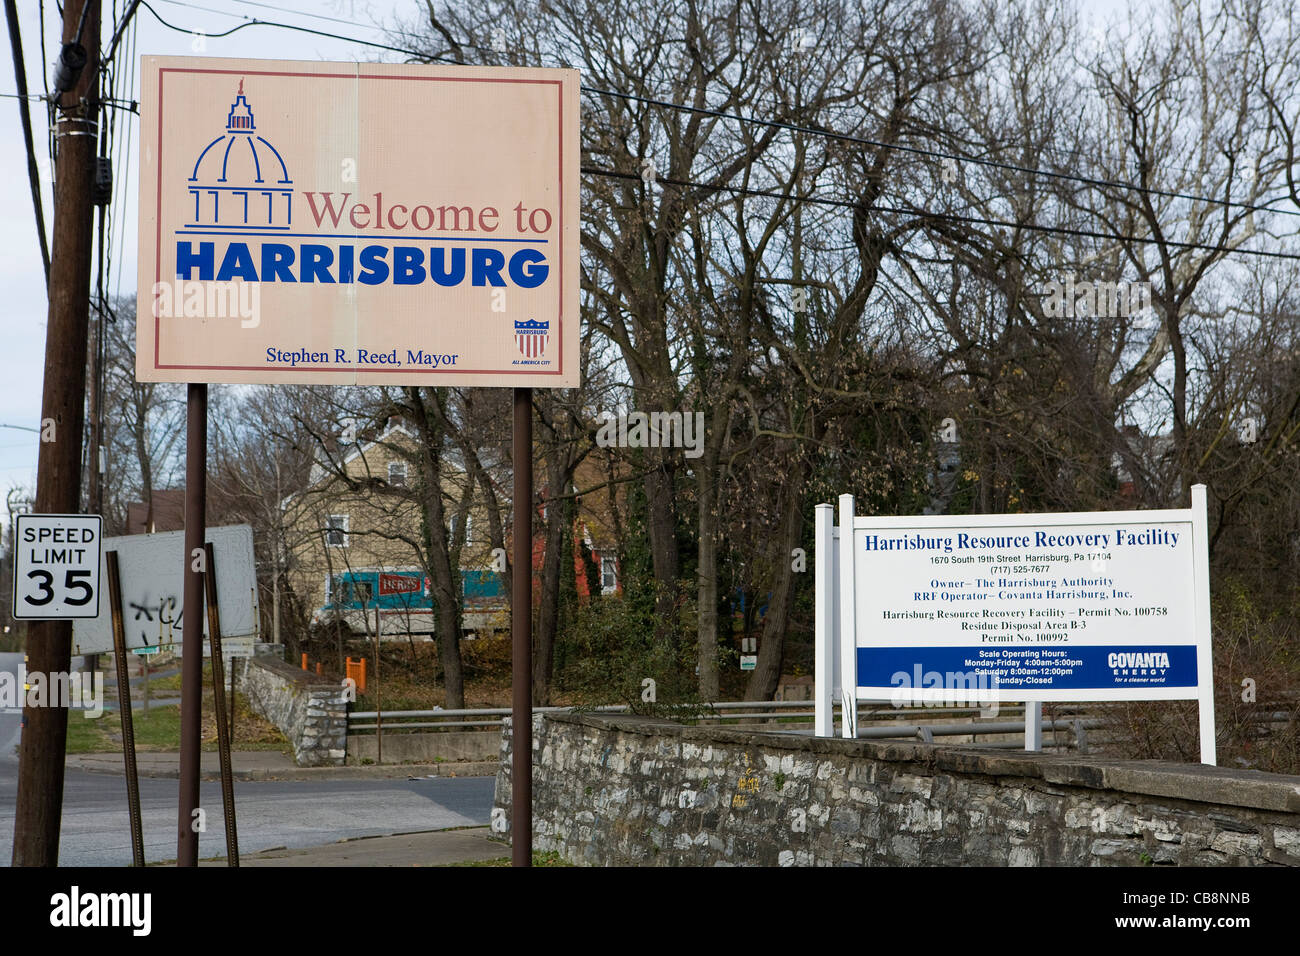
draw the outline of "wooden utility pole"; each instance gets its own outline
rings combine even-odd
[[[57,122],[53,231],[40,443],[35,513],[79,514],[83,436],[90,280],[92,268],[92,193],[98,137],[98,54],[100,38],[100,0],[65,0],[62,36],[64,47],[80,42],[86,62],[74,87],[60,98]],[[61,818],[68,711],[59,701],[47,701],[44,707],[24,707],[12,859],[14,866],[57,866]],[[29,673],[70,672],[72,622],[49,620],[29,623],[27,641]]]

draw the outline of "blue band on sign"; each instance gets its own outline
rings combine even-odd
[[[976,675],[982,688],[995,685],[1005,689],[1103,689],[1176,688],[1197,687],[1197,662],[1195,645],[1099,646],[1055,646],[1033,647],[857,647],[857,687],[918,687],[944,688],[950,686],[949,674]]]

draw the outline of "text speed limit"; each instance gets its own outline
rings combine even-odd
[[[96,618],[99,612],[99,579],[102,518],[96,515],[19,514],[15,518],[16,542],[13,617],[17,619],[51,619]]]

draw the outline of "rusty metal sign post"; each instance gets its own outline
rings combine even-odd
[[[512,635],[512,818],[511,823],[512,865],[518,867],[532,866],[532,694],[531,625],[532,593],[532,508],[533,472],[532,449],[532,388],[522,387],[513,389],[513,499],[514,525],[511,623]]]
[[[204,602],[205,537],[206,533],[207,385],[190,383],[188,387],[187,403],[186,474],[184,517],[185,565],[183,583],[183,603],[189,613],[184,614],[182,632],[182,681],[179,776],[177,867],[197,867],[199,838],[205,816],[199,802],[203,647],[203,616],[199,611]]]
[[[204,544],[206,559],[206,571],[204,577],[214,697],[214,705],[218,735],[218,745],[228,866],[239,867],[239,858],[231,761],[231,732],[226,713],[220,618],[217,595],[214,546],[210,541]],[[233,670],[232,666],[231,702],[233,707]]]
[[[380,653],[381,649],[380,632],[381,619],[378,604],[376,604],[375,615],[375,665],[374,669],[375,681],[376,711],[376,730],[377,752],[376,761],[377,765],[382,765],[382,703],[380,669]]]
[[[118,556],[116,551],[107,551],[105,558],[114,644],[114,654],[118,685],[118,697],[124,756],[131,834],[133,865],[139,867],[146,866],[143,847],[142,820],[128,666],[129,657],[126,645]],[[148,709],[148,673],[145,669],[145,717]]]

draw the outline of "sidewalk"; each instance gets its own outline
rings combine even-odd
[[[335,766],[327,767],[297,767],[291,756],[275,751],[235,751],[231,756],[233,779],[244,781],[279,780],[321,780],[400,779],[431,776],[452,777],[495,775],[499,765],[498,761]],[[64,763],[68,770],[125,775],[123,754],[111,753],[70,754]],[[175,752],[142,752],[137,754],[137,766],[140,777],[179,778],[179,754]],[[201,753],[201,779],[220,780],[220,768],[217,752]]]
[[[490,830],[485,826],[478,827],[356,839],[305,849],[274,849],[240,856],[240,866],[277,867],[440,866],[477,861],[510,858],[510,844],[489,840]],[[200,862],[200,866],[227,866],[223,859]]]

